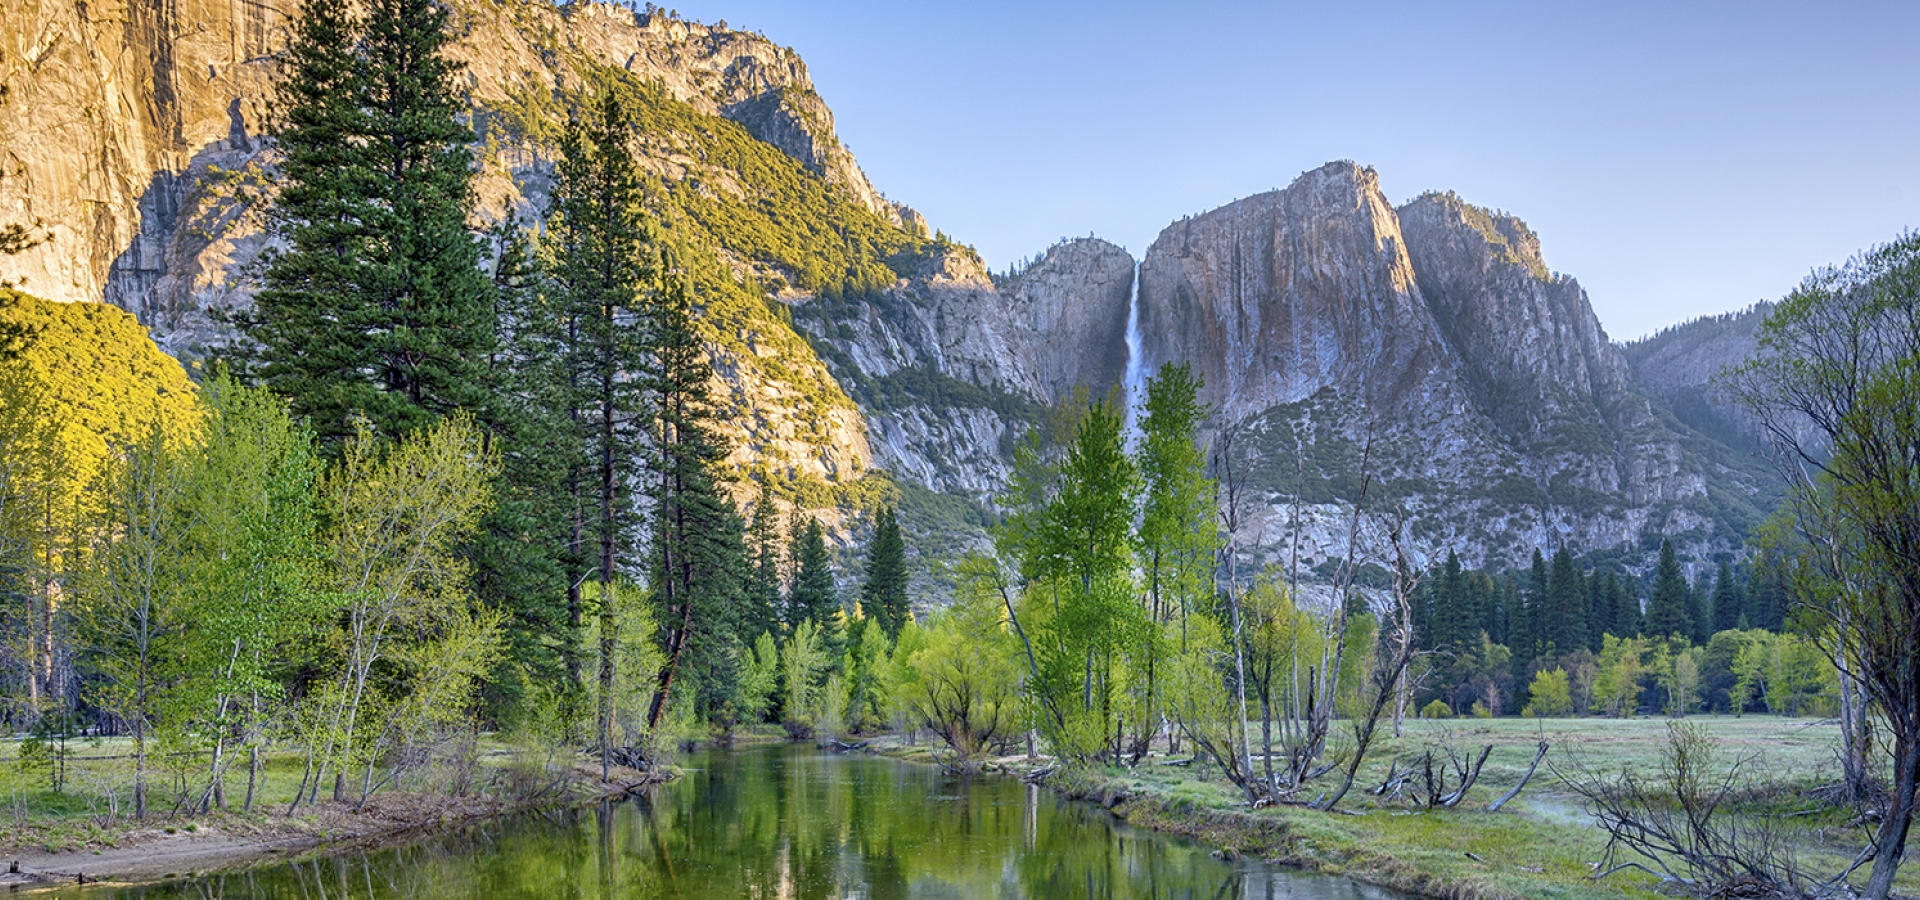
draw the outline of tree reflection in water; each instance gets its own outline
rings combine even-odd
[[[67,892],[89,898],[218,898],[222,900],[418,900],[570,898],[581,900],[923,900],[1383,900],[1391,894],[1342,880],[1303,875],[1255,863],[1223,863],[1195,845],[1127,827],[1096,807],[1065,802],[1007,777],[959,780],[936,769],[881,759],[830,755],[797,744],[696,754],[684,762],[686,777],[627,800],[527,816],[413,844],[145,887]]]

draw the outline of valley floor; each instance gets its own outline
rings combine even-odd
[[[1628,870],[1597,881],[1592,877],[1605,851],[1606,834],[1591,823],[1580,798],[1567,787],[1567,780],[1626,769],[1645,774],[1657,767],[1668,721],[1657,719],[1468,719],[1406,722],[1403,737],[1378,743],[1337,814],[1281,805],[1250,811],[1232,786],[1202,765],[1172,765],[1190,754],[1167,755],[1160,747],[1140,766],[1051,776],[1045,782],[1060,795],[1102,804],[1135,825],[1185,835],[1228,855],[1252,855],[1424,896],[1475,900],[1607,900],[1672,896],[1651,876]],[[1813,799],[1813,791],[1838,780],[1837,727],[1830,722],[1764,716],[1695,718],[1715,740],[1718,766],[1744,759],[1752,797],[1793,824],[1795,861],[1806,871],[1827,872],[1842,869],[1864,838],[1852,811]],[[1478,784],[1456,809],[1430,811],[1382,801],[1367,791],[1382,782],[1391,760],[1408,761],[1444,744],[1476,755],[1485,744],[1494,747]],[[937,761],[944,746],[923,734],[912,744],[895,735],[874,739],[868,749],[891,756]],[[1517,783],[1542,740],[1551,743],[1549,755],[1521,796],[1496,814],[1484,811],[1487,804]],[[1046,768],[1052,760],[1015,755],[991,760],[989,768],[1018,774]],[[1920,896],[1920,865],[1908,865],[1899,880],[1904,894]],[[1321,781],[1337,787],[1334,774]]]

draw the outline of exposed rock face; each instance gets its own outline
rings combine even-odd
[[[284,43],[282,18],[268,5],[187,0],[171,3],[72,3],[61,0],[0,0],[0,114],[7,126],[0,130],[0,222],[42,223],[43,243],[6,261],[7,277],[34,293],[56,301],[99,300],[110,295],[136,313],[143,312],[145,290],[160,279],[186,189],[174,183],[203,150],[219,153],[252,147],[248,134],[269,79],[267,55]],[[115,278],[134,286],[109,289]]]
[[[1725,370],[1753,357],[1758,350],[1758,331],[1774,304],[1763,302],[1744,310],[1692,320],[1628,344],[1623,349],[1637,382],[1666,405],[1685,424],[1732,446],[1757,452],[1762,451],[1761,426],[1749,411],[1734,404],[1715,384]]]
[[[1126,326],[1134,279],[1134,259],[1118,246],[1098,239],[1074,239],[1054,246],[1002,290],[1012,310],[1013,327],[1024,332],[1029,349],[1028,362],[1036,376],[1041,398],[1056,400],[1069,397],[1077,386],[1085,386],[1095,399],[1103,396],[1122,380],[1127,365]]]
[[[1256,531],[1288,534],[1294,515],[1304,522],[1300,550],[1310,566],[1344,550],[1344,532],[1363,453],[1373,480],[1369,505],[1412,515],[1428,551],[1452,547],[1473,561],[1521,563],[1530,551],[1564,542],[1589,551],[1638,546],[1657,534],[1689,534],[1692,541],[1738,543],[1743,510],[1720,509],[1709,485],[1751,492],[1754,479],[1706,459],[1635,387],[1621,350],[1606,337],[1577,281],[1548,273],[1537,237],[1516,218],[1488,213],[1448,195],[1428,195],[1396,211],[1386,200],[1373,170],[1337,162],[1301,176],[1293,185],[1173,224],[1152,245],[1140,273],[1145,364],[1188,360],[1207,380],[1207,396],[1235,437],[1248,485],[1266,494],[1269,506],[1250,515]]]
[[[1704,489],[1704,485],[1673,479],[1679,464],[1674,436],[1663,432],[1647,400],[1631,393],[1625,356],[1603,331],[1583,290],[1573,278],[1548,274],[1537,237],[1515,217],[1490,214],[1451,195],[1428,194],[1397,210],[1421,288],[1478,408],[1551,477],[1549,486],[1574,487],[1615,496],[1635,505],[1675,500]]]
[[[1124,330],[1133,273],[1131,257],[1111,243],[1088,239],[1059,244],[1011,284],[998,289],[970,251],[950,251],[881,297],[838,302],[814,301],[795,308],[795,324],[813,337],[866,411],[877,465],[937,490],[987,500],[1004,487],[1014,439],[1038,418],[1042,405],[1067,397],[1081,384],[1098,394],[1119,381],[1126,364]]]
[[[1143,360],[1149,372],[1168,361],[1189,361],[1206,380],[1206,400],[1232,421],[1280,404],[1300,402],[1328,386],[1373,402],[1450,389],[1448,382],[1434,379],[1444,354],[1421,298],[1392,209],[1379,190],[1374,171],[1337,162],[1306,174],[1287,189],[1258,195],[1169,226],[1150,247],[1141,268]]]
[[[270,193],[271,148],[258,137],[273,74],[271,55],[285,46],[292,7],[188,1],[123,5],[37,0],[0,0],[0,223],[44,223],[44,242],[6,261],[0,278],[57,301],[107,301],[137,314],[163,349],[183,357],[200,355],[229,337],[218,315],[251,303],[251,266],[267,245],[253,200]],[[486,220],[533,216],[544,199],[551,166],[517,136],[557,110],[555,91],[580,87],[595,67],[617,67],[664,86],[671,96],[703,113],[739,116],[748,127],[874,212],[925,231],[917,214],[881,199],[832,132],[832,116],[813,91],[805,65],[794,52],[756,35],[603,4],[477,3],[454,0],[451,55],[463,63],[483,136],[506,139],[481,155],[480,214]],[[857,478],[869,468],[864,423],[802,341],[770,319],[718,335],[709,348],[731,409],[739,461],[835,482]],[[696,169],[699,161],[649,157],[644,163],[675,178]]]

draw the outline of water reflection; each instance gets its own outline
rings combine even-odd
[[[88,897],[367,900],[375,898],[578,898],[582,900],[975,900],[1274,900],[1379,900],[1393,895],[1340,880],[1305,876],[1253,863],[1225,864],[1194,845],[1126,827],[1101,810],[1062,802],[1021,782],[1000,778],[959,780],[927,767],[869,758],[826,755],[804,747],[780,746],[697,756],[687,761],[687,777],[627,801],[516,819],[406,846],[134,889],[70,890],[64,895]]]

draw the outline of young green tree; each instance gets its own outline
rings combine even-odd
[[[322,483],[322,581],[334,604],[328,613],[338,624],[326,649],[331,665],[306,700],[307,767],[300,788],[314,794],[332,771],[335,797],[344,797],[344,770],[359,763],[367,766],[363,794],[370,791],[378,741],[403,720],[389,715],[406,708],[409,697],[427,690],[453,703],[470,680],[471,663],[489,657],[489,642],[497,640],[498,618],[474,607],[470,590],[470,569],[458,549],[483,515],[498,465],[470,417],[459,414],[392,444],[366,431],[343,447],[342,457]]]
[[[480,268],[480,245],[467,223],[473,206],[471,132],[462,121],[468,106],[455,89],[461,68],[448,57],[448,9],[429,0],[372,0],[361,15],[346,0],[322,0],[305,5],[295,24],[278,93],[283,107],[274,134],[284,155],[272,219],[287,248],[270,256],[263,286],[243,324],[259,375],[309,419],[332,456],[354,432],[356,415],[386,438],[407,434],[456,409],[477,410],[486,404],[485,361],[495,340],[490,284]]]
[[[1529,689],[1530,699],[1523,713],[1530,717],[1565,717],[1573,714],[1574,707],[1571,695],[1568,672],[1564,669],[1557,667],[1551,671],[1543,670],[1537,673]]]
[[[902,641],[893,663],[890,691],[915,727],[926,727],[940,735],[963,768],[973,766],[994,743],[1014,738],[1026,723],[1021,704],[1020,675],[1023,667],[1018,640],[1008,631],[1005,612],[993,586],[977,578],[963,579],[956,604],[936,614],[914,641]]]
[[[1121,412],[1106,402],[1088,407],[1037,506],[1015,506],[999,539],[1017,561],[1026,584],[1022,614],[1032,646],[1035,667],[1028,686],[1049,714],[1042,721],[1049,742],[1062,756],[1086,763],[1105,757],[1119,765],[1128,717],[1143,712],[1142,698],[1128,689],[1141,674],[1128,668],[1140,659],[1141,643],[1148,633],[1146,610],[1136,601],[1132,533],[1139,488],[1138,470],[1124,449]]]
[[[896,640],[900,630],[911,617],[908,593],[908,574],[905,555],[905,545],[895,510],[890,505],[881,509],[876,518],[875,533],[869,546],[864,583],[861,594],[861,607],[865,615],[872,618],[891,640]]]
[[[1216,507],[1217,485],[1206,473],[1206,460],[1196,436],[1207,409],[1197,400],[1202,384],[1187,365],[1166,364],[1147,381],[1137,461],[1143,495],[1140,520],[1134,539],[1134,551],[1141,567],[1148,629],[1141,644],[1145,707],[1139,721],[1148,729],[1134,751],[1135,758],[1146,749],[1144,737],[1160,726],[1166,703],[1159,673],[1165,660],[1179,649],[1187,617],[1207,612],[1214,604],[1214,571],[1222,545]]]
[[[147,812],[148,744],[155,723],[183,674],[179,662],[191,618],[179,562],[187,528],[182,501],[189,483],[182,449],[156,424],[145,440],[125,453],[110,469],[104,478],[102,518],[92,531],[98,538],[81,581],[74,610],[75,639],[104,683],[97,696],[100,705],[127,723],[133,733],[135,762],[133,796],[135,818],[144,818]]]
[[[325,625],[326,597],[314,584],[318,559],[315,490],[321,470],[308,429],[292,420],[285,402],[264,389],[245,387],[221,373],[203,391],[205,434],[184,456],[187,482],[180,500],[186,529],[176,553],[186,593],[188,629],[182,652],[183,725],[212,745],[207,785],[197,802],[202,809],[225,805],[224,776],[242,748],[249,754],[247,809],[252,807],[261,771],[261,750],[267,736],[269,714],[283,695],[284,685],[275,668],[289,657],[300,658],[292,645],[314,641]]]

